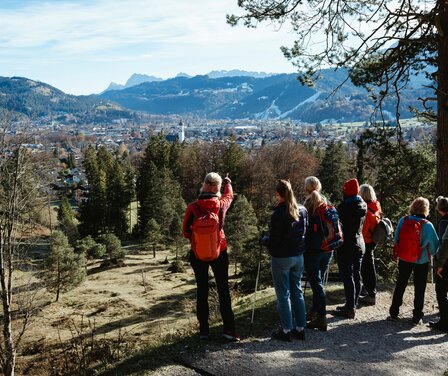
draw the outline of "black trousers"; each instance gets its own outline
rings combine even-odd
[[[403,302],[403,296],[407,286],[411,274],[413,271],[414,293],[414,302],[413,319],[417,320],[422,318],[423,316],[424,297],[426,288],[429,263],[421,264],[417,264],[400,260],[399,261],[398,268],[399,272],[390,309],[391,316],[396,317],[399,313],[399,309]]]
[[[437,300],[440,312],[440,319],[448,328],[448,261],[444,267],[442,273],[443,279],[436,274],[436,286],[435,284]]]
[[[376,296],[376,288],[377,282],[375,266],[374,259],[374,251],[377,244],[373,243],[366,243],[366,249],[363,257],[361,269],[362,283],[369,296]]]
[[[361,267],[363,255],[362,251],[358,249],[345,248],[339,248],[337,251],[337,259],[340,277],[343,280],[345,297],[346,301],[345,306],[350,309],[356,308],[361,290]]]
[[[223,251],[217,259],[211,262],[205,262],[197,259],[192,251],[190,254],[190,262],[194,271],[197,287],[197,301],[196,308],[201,334],[208,335],[209,331],[209,305],[208,301],[209,285],[208,271],[210,266],[212,269],[216,283],[219,298],[220,310],[224,326],[224,331],[229,331],[233,332],[235,330],[234,323],[234,316],[231,305],[231,300],[228,282],[228,268],[229,264],[227,252]]]

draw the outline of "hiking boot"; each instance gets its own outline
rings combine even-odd
[[[440,319],[438,322],[430,321],[427,325],[433,329],[435,329],[441,331],[445,333],[448,333],[448,324],[443,323]]]
[[[363,298],[360,297],[359,302],[361,305],[368,306],[372,306],[376,304],[376,299],[375,295],[368,295]]]
[[[389,309],[389,314],[392,321],[394,321],[398,319],[399,311],[399,309],[396,309],[391,306]]]
[[[355,309],[345,308],[344,309],[338,310],[337,309],[334,313],[335,316],[343,317],[351,319],[354,319],[355,317]]]
[[[318,312],[312,311],[306,315],[306,319],[308,323],[309,322],[312,321],[316,319],[318,314],[316,313]]]
[[[388,315],[390,316],[387,316],[386,320],[389,321],[395,322],[398,321],[398,316]]]
[[[305,330],[298,331],[297,329],[293,329],[291,332],[291,336],[295,339],[300,340],[305,340]]]
[[[327,324],[326,315],[317,315],[315,319],[311,321],[307,324],[307,328],[312,329],[317,329],[320,331],[327,331]]]
[[[233,331],[227,330],[225,330],[222,335],[222,337],[230,341],[231,341],[235,342],[240,341],[240,335],[237,333]]]
[[[285,333],[281,328],[279,329],[273,333],[272,332],[271,338],[287,342],[292,342],[291,336],[291,332],[289,332]]]

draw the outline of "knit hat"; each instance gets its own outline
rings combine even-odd
[[[358,195],[359,191],[359,185],[357,179],[353,178],[355,179],[351,179],[345,182],[343,186],[343,191],[346,196],[353,196]]]

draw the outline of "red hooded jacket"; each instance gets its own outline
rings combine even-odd
[[[362,232],[365,244],[373,242],[372,238],[372,234],[374,229],[379,222],[381,218],[382,211],[379,201],[371,201],[366,204],[368,209],[366,215],[363,227]]]
[[[209,192],[202,192],[197,200],[189,204],[186,211],[183,222],[183,234],[185,238],[189,239],[193,249],[194,245],[191,239],[194,216],[192,207],[196,204],[201,208],[201,211],[210,211],[217,214],[219,216],[220,234],[220,245],[221,253],[227,249],[227,243],[223,229],[226,213],[234,198],[232,186],[229,179],[223,179],[223,183],[224,191],[220,199],[216,194]]]

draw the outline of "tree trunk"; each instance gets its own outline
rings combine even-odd
[[[6,290],[6,277],[4,272],[3,274],[3,268],[1,275],[1,283],[2,287],[1,291],[1,295],[3,310],[3,338],[5,353],[1,355],[4,363],[4,367],[3,371],[6,376],[13,376],[15,367],[16,355],[12,331],[11,309],[9,295]],[[4,250],[1,250],[2,256],[4,255]],[[4,262],[3,256],[1,259],[2,263]]]
[[[437,130],[437,172],[436,195],[448,195],[448,2],[445,0],[439,0],[440,7],[439,20],[439,40],[438,63],[438,107]]]

